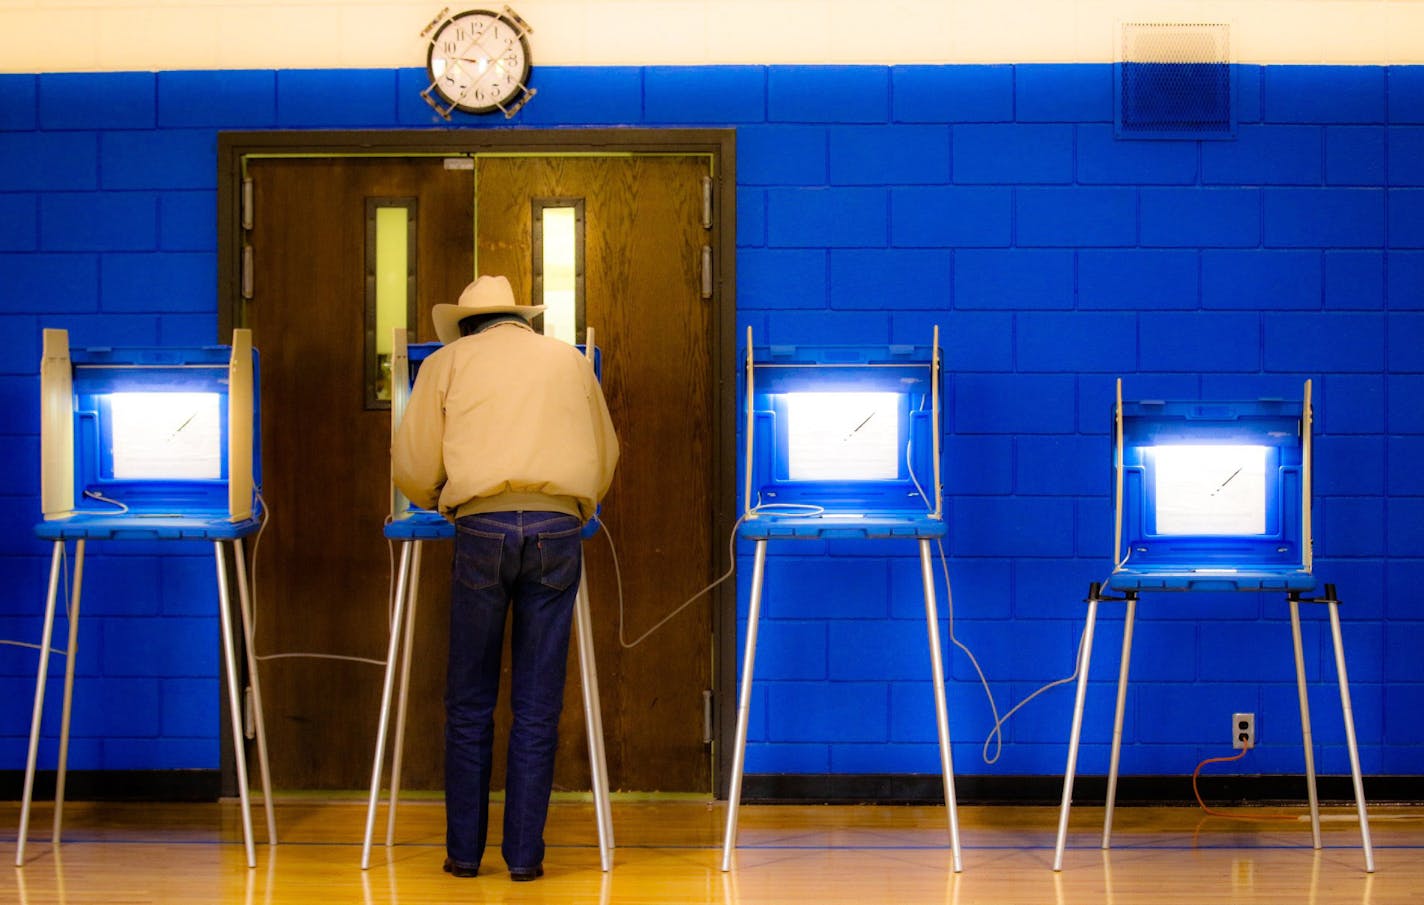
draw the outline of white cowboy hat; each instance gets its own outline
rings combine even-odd
[[[459,322],[465,318],[477,315],[504,314],[515,314],[529,320],[543,311],[545,306],[520,305],[516,303],[508,278],[501,275],[482,275],[466,287],[460,296],[457,304],[438,304],[432,307],[432,316],[436,334],[442,344],[448,344],[461,337]]]

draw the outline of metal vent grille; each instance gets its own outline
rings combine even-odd
[[[1121,26],[1120,58],[1118,66],[1116,117],[1117,133],[1120,138],[1218,139],[1235,137],[1232,60],[1230,50],[1230,26],[1223,24],[1126,23]]]

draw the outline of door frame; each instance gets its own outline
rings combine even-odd
[[[736,522],[736,411],[738,372],[736,357],[736,129],[618,129],[573,129],[314,131],[222,131],[218,133],[217,236],[218,343],[229,342],[233,328],[246,325],[246,303],[242,297],[243,249],[247,241],[242,220],[245,166],[248,157],[456,157],[498,153],[558,156],[574,154],[630,155],[634,154],[701,155],[711,159],[713,227],[708,233],[712,251],[712,355],[713,471],[710,549],[714,550],[713,573],[720,570],[721,539],[729,536]],[[712,621],[713,649],[714,736],[712,742],[713,793],[719,798],[727,797],[736,711],[736,580],[722,583],[713,593]],[[233,753],[224,746],[220,757],[224,793],[237,790]],[[218,707],[223,731],[228,732],[226,708]]]

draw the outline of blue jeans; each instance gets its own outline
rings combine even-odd
[[[509,741],[502,854],[509,868],[540,866],[544,855],[543,834],[551,791],[572,618],[581,570],[580,521],[574,516],[552,512],[496,512],[464,517],[456,522],[446,699],[446,793],[448,857],[461,867],[478,867],[486,845],[492,749],[506,614],[513,611],[511,705],[513,720]]]

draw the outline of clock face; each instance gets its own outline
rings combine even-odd
[[[531,66],[526,31],[506,16],[485,10],[474,10],[457,14],[442,23],[431,38],[427,66],[432,88],[454,108],[473,113],[483,113],[504,108],[510,99],[529,92],[525,86]]]

